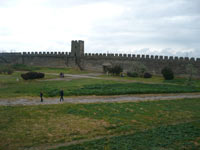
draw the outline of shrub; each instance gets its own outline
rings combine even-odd
[[[115,65],[114,67],[108,68],[109,73],[112,73],[114,75],[120,75],[121,72],[123,72],[123,68],[119,65]]]
[[[137,72],[127,72],[127,76],[132,77],[138,77],[139,76]]]
[[[33,79],[37,79],[44,78],[45,74],[44,73],[32,72],[27,72],[29,73],[21,74],[21,77],[25,80]]]
[[[166,80],[170,80],[174,79],[174,74],[171,68],[168,67],[164,67],[161,72],[163,76],[165,79]]]
[[[147,72],[145,73],[144,74],[144,78],[152,78],[152,74],[151,74]]]
[[[143,77],[145,72],[146,72],[147,68],[144,64],[135,62],[135,63],[132,64],[132,68],[133,72],[135,72],[139,75],[137,76]]]

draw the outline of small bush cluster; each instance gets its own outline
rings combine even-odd
[[[163,76],[165,79],[166,80],[173,80],[174,78],[174,74],[171,68],[167,67],[164,67],[161,72]]]
[[[123,68],[119,65],[115,65],[114,67],[108,68],[108,72],[114,75],[120,75],[121,72],[123,72]]]
[[[25,80],[33,79],[37,79],[44,78],[45,74],[44,73],[34,72],[27,72],[29,73],[21,74],[21,77]]]
[[[130,77],[140,77],[138,76],[142,77],[147,78],[152,78],[152,74],[147,72],[142,75],[140,75],[136,72],[127,72],[127,76]]]
[[[147,72],[145,73],[144,74],[144,78],[152,78],[152,74],[151,74]]]

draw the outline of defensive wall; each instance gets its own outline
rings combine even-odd
[[[38,66],[53,67],[78,67],[81,69],[103,72],[103,67],[106,65],[121,65],[125,72],[133,70],[134,65],[142,64],[147,67],[147,71],[153,74],[160,74],[163,67],[168,66],[172,68],[176,75],[186,75],[186,66],[191,63],[198,71],[197,75],[200,76],[200,58],[194,59],[196,58],[183,57],[163,56],[145,55],[123,54],[116,54],[94,53],[84,53],[84,41],[72,41],[72,48],[71,52],[34,52],[12,53],[0,53],[0,64],[21,64]]]
[[[166,66],[170,66],[176,74],[183,75],[181,74],[186,74],[186,67],[188,64],[192,64],[193,66],[199,70],[200,66],[200,58],[195,59],[193,58],[184,57],[162,56],[144,55],[122,54],[117,54],[85,53],[81,56],[78,58],[74,56],[71,55],[71,53],[65,52],[32,52],[28,53],[24,52],[25,53],[0,53],[0,63],[3,64],[21,64],[38,66],[53,67],[77,67],[77,58],[79,62],[79,63],[83,69],[88,70],[100,71],[101,73],[103,70],[103,65],[106,64],[116,65],[117,64],[121,65],[124,69],[126,71],[132,70],[133,65],[134,63],[138,64],[143,63],[141,64],[145,65],[148,70],[148,72],[150,72],[154,74],[160,74],[162,68]]]

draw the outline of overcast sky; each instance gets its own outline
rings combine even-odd
[[[200,57],[200,0],[0,0],[0,51],[70,51],[71,40],[85,40],[85,52],[96,53],[121,53],[144,54],[173,55],[195,57]]]

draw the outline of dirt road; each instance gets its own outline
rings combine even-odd
[[[179,94],[152,94],[132,95],[128,95],[108,96],[88,96],[70,97],[66,97],[64,98],[64,102],[60,102],[59,99],[59,97],[49,98],[44,98],[44,102],[41,103],[39,97],[17,98],[7,98],[9,99],[4,98],[0,99],[0,105],[8,106],[21,105],[41,105],[52,104],[71,103],[95,103],[104,102],[102,103],[111,102],[133,102],[144,101],[163,100],[183,99],[186,98],[200,98],[200,93],[184,93]]]

